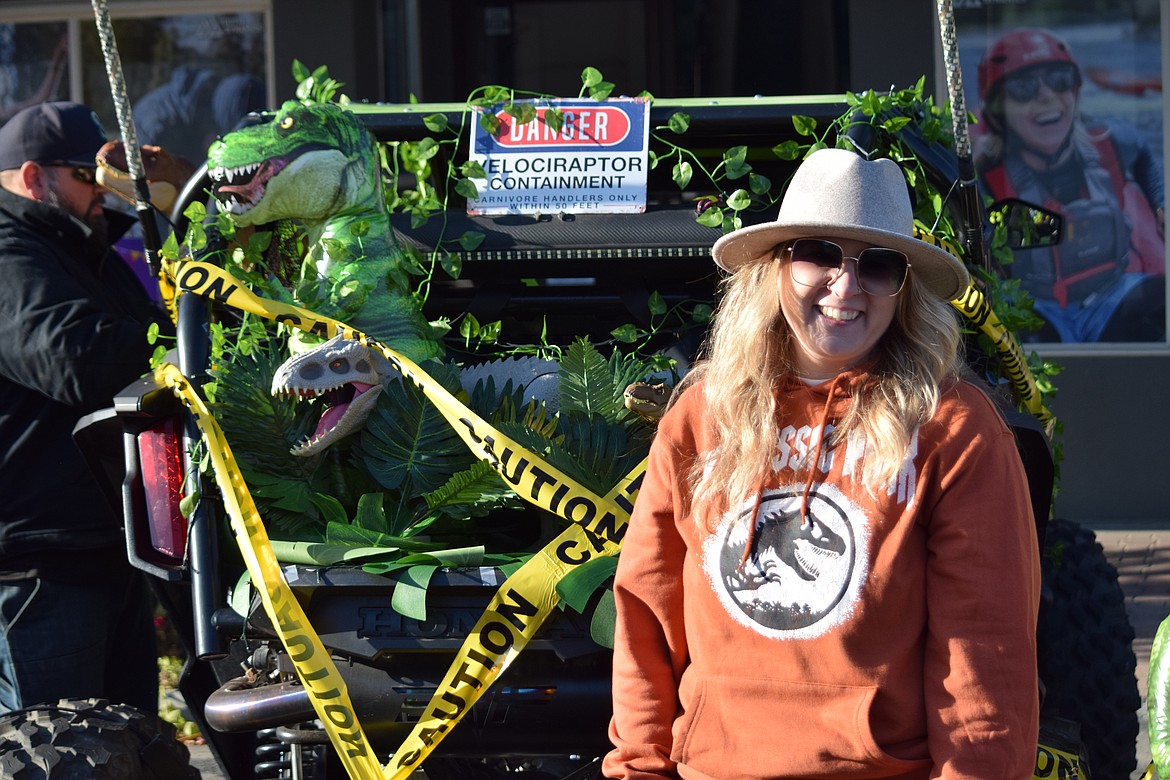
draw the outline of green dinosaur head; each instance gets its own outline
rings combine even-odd
[[[286,101],[270,123],[250,126],[228,134],[209,148],[208,169],[213,182],[212,194],[238,225],[254,225],[287,218],[299,219],[308,225],[356,209],[378,207],[373,198],[380,193],[373,137],[354,114],[333,103],[304,105],[296,101]]]

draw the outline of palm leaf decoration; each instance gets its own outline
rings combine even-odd
[[[400,536],[369,529],[350,523],[330,522],[327,527],[326,540],[331,545],[358,547],[374,547],[407,552],[419,552],[439,549],[443,546],[429,540]]]
[[[556,426],[556,417],[549,414],[544,405],[526,399],[525,389],[509,379],[505,381],[502,387],[497,388],[494,376],[489,375],[477,382],[468,395],[467,406],[494,426],[500,423],[522,420],[534,427],[547,432],[551,436]]]
[[[608,360],[586,339],[578,339],[567,348],[561,361],[560,384],[560,418],[555,439],[547,439],[538,451],[553,465],[596,493],[605,494],[645,456],[653,431],[652,427],[623,405],[624,389],[633,382],[646,380],[654,374],[654,366],[650,360],[634,354],[625,355],[615,350]],[[523,437],[535,450],[539,443],[519,429],[508,428],[505,432],[519,440]]]
[[[246,469],[242,469],[242,474],[261,515],[265,520],[273,537],[305,540],[319,538],[325,522],[347,521],[349,516],[338,498],[319,490],[309,481]]]
[[[417,387],[407,381],[390,381],[387,385],[361,434],[355,453],[372,477],[384,488],[411,495],[418,495],[439,489],[453,474],[469,468],[475,458],[448,421]],[[444,363],[430,363],[424,369],[449,390],[456,393],[460,390],[453,368]]]
[[[562,423],[561,429],[564,434],[563,444],[550,448],[548,461],[600,495],[604,495],[645,456],[646,449],[634,446],[634,441],[624,426],[614,424],[599,415],[588,416],[577,412]]]
[[[634,353],[624,354],[616,349],[607,360],[587,339],[578,339],[567,348],[561,362],[560,385],[561,410],[576,410],[589,416],[597,414],[612,423],[638,426],[634,421],[637,416],[625,408],[623,398],[626,387],[632,383],[650,380],[657,372],[653,361]]]

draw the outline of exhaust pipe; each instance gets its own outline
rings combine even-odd
[[[466,726],[444,743],[444,754],[472,756],[589,754],[609,748],[605,730],[610,716],[611,694],[608,666],[603,664],[587,669],[559,668],[555,684],[546,681],[553,675],[547,670],[521,675],[496,686],[470,713]],[[442,678],[444,657],[436,655],[422,667],[392,674],[360,664],[345,667],[345,677],[355,712],[376,751],[390,753],[399,747],[423,713]],[[244,733],[308,723],[318,719],[307,688],[294,680],[256,686],[254,679],[239,676],[224,683],[206,699],[203,714],[208,727],[218,732]],[[422,659],[403,659],[406,665]]]
[[[317,717],[307,690],[300,684],[293,682],[284,682],[256,687],[243,676],[228,681],[209,696],[205,704],[204,715],[208,724],[219,732],[250,732],[282,725],[312,720]]]

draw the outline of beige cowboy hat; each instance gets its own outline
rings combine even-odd
[[[771,256],[777,244],[800,237],[848,238],[899,250],[907,255],[915,281],[946,301],[958,297],[968,285],[969,275],[963,264],[953,254],[913,237],[913,215],[905,177],[897,164],[889,159],[866,160],[855,153],[844,149],[824,148],[808,156],[793,175],[774,222],[749,226],[724,235],[712,247],[712,256],[721,268],[733,272],[746,264]]]

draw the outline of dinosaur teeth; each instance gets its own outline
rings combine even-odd
[[[297,455],[312,447],[320,437],[319,436],[313,437],[306,435],[303,439],[292,447],[289,449],[290,454]]]
[[[302,400],[319,398],[330,392],[344,388],[349,383],[343,383],[325,388],[291,387],[274,387],[271,393],[284,399]],[[370,385],[365,385],[366,389]]]
[[[315,398],[325,394],[328,390],[337,388],[330,388],[322,390],[302,387],[282,387],[273,389],[272,393],[283,398],[291,398],[298,399]]]
[[[218,166],[208,171],[210,176],[219,183],[225,181],[230,185],[236,178],[247,179],[251,178],[260,167],[261,163],[250,163],[240,166],[232,167]]]

